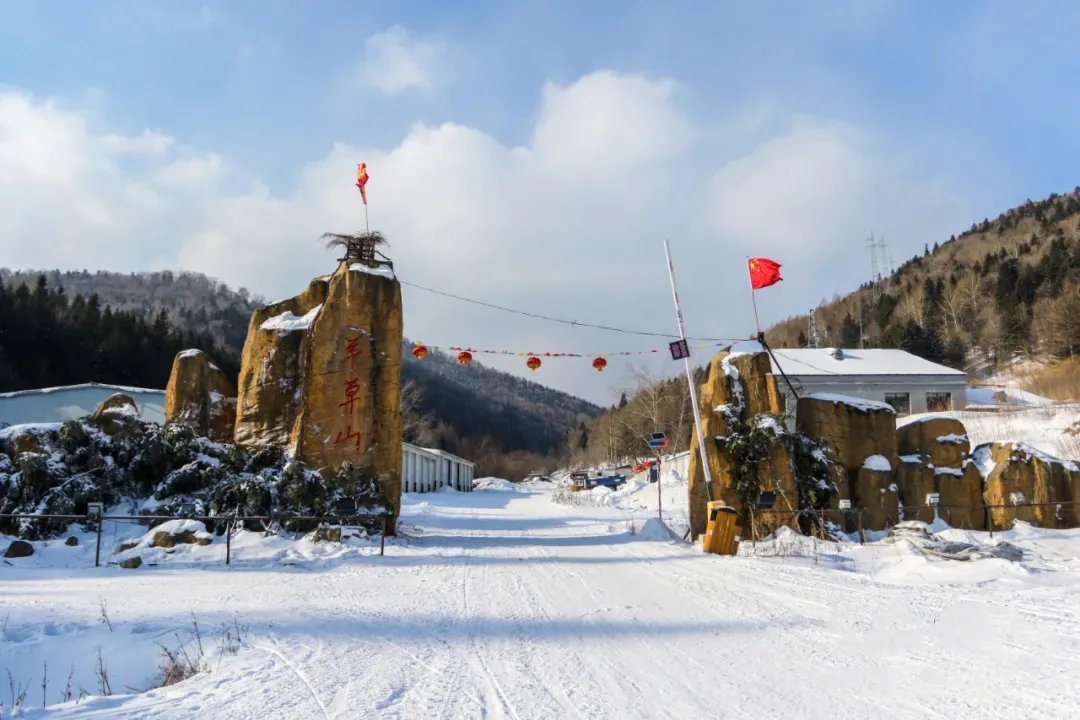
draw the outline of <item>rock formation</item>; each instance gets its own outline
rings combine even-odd
[[[1080,497],[1080,466],[1073,462],[1053,458],[1023,443],[989,443],[977,447],[972,455],[985,480],[984,498],[987,505],[1005,507],[992,507],[987,510],[993,529],[1008,529],[1015,520],[1022,520],[1041,527],[1076,527],[1078,519],[1075,506],[1068,503]],[[1050,505],[1039,507],[1027,507],[1025,503]]]
[[[706,454],[713,483],[713,499],[741,509],[742,503],[736,491],[734,469],[726,453],[719,449],[718,439],[726,438],[734,425],[744,426],[763,413],[778,415],[781,411],[781,399],[767,352],[719,352],[711,361],[707,377],[700,390],[700,406],[703,434],[709,444]],[[781,525],[793,525],[797,520],[792,512],[799,509],[790,448],[779,440],[786,432],[777,424],[770,429],[777,441],[770,444],[765,458],[757,465],[757,483],[762,492],[776,492],[774,512],[763,511],[755,514],[754,522],[761,534]],[[707,492],[695,433],[691,443],[688,473],[689,513],[691,536],[695,539],[705,531]]]
[[[236,411],[236,392],[223,371],[213,364],[207,355],[200,350],[190,349],[179,353],[174,360],[167,387],[165,413],[166,423],[179,423],[191,426],[197,434],[218,442],[232,442]]]
[[[863,509],[862,528],[870,530],[880,530],[900,520],[898,493],[894,473],[897,466],[897,437],[894,410],[886,404],[833,394],[809,394],[798,399],[796,428],[799,433],[826,443],[839,476],[836,508],[840,499],[850,499],[853,507]],[[851,531],[857,523],[856,519],[847,516],[844,529]]]
[[[112,436],[128,428],[139,415],[136,403],[130,396],[119,393],[115,393],[104,400],[97,408],[91,418],[91,422],[106,434]]]
[[[301,295],[256,311],[251,320],[243,354],[234,440],[242,446],[278,445],[307,466],[331,475],[350,465],[357,479],[376,478],[388,509],[396,516],[400,495],[402,425],[399,394],[403,323],[399,283],[388,268],[343,262],[332,275],[314,280]]]

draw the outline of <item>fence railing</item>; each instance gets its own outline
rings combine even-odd
[[[87,526],[96,525],[95,567],[99,567],[101,562],[102,529],[106,521],[135,521],[141,524],[146,521],[158,523],[176,520],[191,520],[205,523],[224,524],[226,543],[225,565],[231,565],[231,539],[238,522],[241,528],[245,522],[280,523],[296,521],[303,522],[315,522],[322,526],[357,526],[360,520],[376,520],[380,525],[380,540],[379,555],[384,557],[387,526],[390,515],[381,511],[380,513],[355,513],[327,516],[260,515],[228,515],[224,516],[172,515],[50,514],[0,514],[0,520],[50,520],[80,522]]]
[[[999,532],[1008,529],[1004,527],[995,528],[995,519],[992,510],[1008,510],[1017,511],[1036,508],[1054,508],[1054,527],[1058,529],[1079,526],[1076,515],[1070,525],[1067,521],[1063,508],[1080,505],[1080,500],[1065,501],[1036,503],[1032,502],[968,505],[950,504],[928,505],[903,505],[897,506],[905,519],[911,519],[921,512],[932,513],[954,527],[952,520],[953,511],[982,512],[985,525],[975,526],[969,523],[964,529],[988,531],[992,539],[995,530]],[[824,521],[839,517],[845,525],[855,525],[861,544],[865,543],[864,514],[882,514],[882,509],[859,507],[788,510],[765,508],[751,508],[749,514],[751,521],[751,540],[757,540],[757,518],[766,518],[780,516],[791,516],[797,519],[806,518],[815,526],[822,527]],[[870,528],[876,531],[891,529],[900,519],[885,513],[884,528]]]

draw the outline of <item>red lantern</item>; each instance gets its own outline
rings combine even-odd
[[[530,370],[535,371],[540,367],[542,363],[540,359],[535,356],[530,356],[526,362],[526,364]]]
[[[467,365],[471,362],[473,358],[471,353],[467,351],[461,351],[457,357],[457,361],[462,365]]]
[[[592,362],[592,366],[598,371],[603,371],[607,364],[606,358],[600,357],[596,357]]]
[[[418,360],[422,360],[428,353],[428,349],[422,344],[416,344],[412,350],[411,353],[414,358]]]

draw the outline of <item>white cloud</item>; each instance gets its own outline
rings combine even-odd
[[[441,43],[415,38],[404,27],[394,26],[367,38],[365,42],[365,57],[358,67],[357,78],[363,85],[374,88],[386,94],[397,94],[410,89],[426,89],[432,86],[441,71],[446,47]]]
[[[662,331],[674,329],[661,238],[671,237],[690,331],[696,335],[745,337],[753,330],[746,294],[743,258],[747,253],[776,254],[789,280],[761,298],[764,317],[782,317],[859,282],[860,238],[872,228],[936,239],[969,220],[937,182],[923,178],[865,129],[821,119],[775,122],[771,136],[751,141],[728,163],[712,162],[713,142],[682,110],[676,83],[600,71],[567,85],[547,85],[528,145],[510,147],[478,129],[455,124],[413,126],[402,141],[389,149],[337,144],[299,170],[292,192],[280,197],[215,153],[193,150],[161,133],[120,136],[96,129],[85,114],[17,93],[0,93],[0,250],[5,266],[143,270],[167,268],[199,270],[276,299],[294,294],[334,264],[317,240],[321,232],[362,228],[364,213],[352,181],[356,161],[368,162],[371,223],[391,238],[390,252],[401,279],[506,305],[589,322]],[[663,347],[666,341],[554,325],[459,303],[405,288],[406,333],[434,345],[466,344],[497,349],[605,352]],[[534,375],[516,357],[494,359],[491,364],[605,402],[626,366],[616,361],[600,376],[583,360],[550,360]],[[652,366],[672,373],[672,364],[652,358]]]

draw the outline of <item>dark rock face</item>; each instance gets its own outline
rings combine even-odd
[[[30,543],[20,540],[15,540],[8,547],[4,555],[5,558],[18,558],[33,556],[33,547]]]

